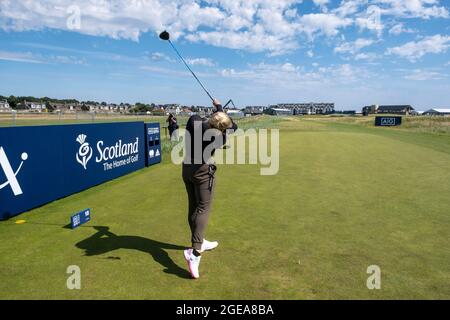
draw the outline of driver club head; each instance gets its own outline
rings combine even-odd
[[[166,40],[166,41],[170,39],[170,35],[165,29],[164,31],[160,33],[159,37],[161,38],[159,39],[165,40]]]

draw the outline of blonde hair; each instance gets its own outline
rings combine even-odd
[[[223,131],[232,127],[232,122],[230,118],[226,113],[222,112],[216,112],[210,117],[209,122],[210,126],[221,131]]]

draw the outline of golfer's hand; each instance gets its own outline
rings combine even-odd
[[[223,110],[222,106],[219,100],[218,99],[214,99],[213,102],[213,106],[215,107],[215,111],[213,112],[222,112]]]

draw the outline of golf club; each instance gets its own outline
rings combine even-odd
[[[163,31],[159,36],[162,40],[168,41],[181,60],[182,60],[185,65],[192,74],[197,81],[206,93],[211,100],[214,101],[214,99],[211,95],[206,89],[202,83],[188,65],[183,58],[179,52],[173,44],[170,39],[170,35],[167,31]]]
[[[226,107],[231,103],[236,110],[236,107],[232,99],[230,99],[223,107],[224,110],[228,108]]]

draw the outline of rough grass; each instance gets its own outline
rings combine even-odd
[[[408,117],[405,122],[403,126],[404,129],[411,130],[419,132],[428,132],[432,133],[445,134],[450,135],[450,117]]]
[[[443,134],[450,135],[450,117],[441,117],[411,116],[404,116],[401,126],[389,129],[393,130],[410,131],[425,133]],[[326,117],[308,116],[304,118],[304,120],[317,121],[331,123],[329,122],[337,123],[354,124],[367,127],[374,127],[375,116],[362,117],[358,116],[352,117],[334,117],[332,116]]]
[[[281,128],[280,172],[275,176],[260,176],[257,165],[232,165],[219,167],[216,193],[207,234],[208,239],[221,241],[216,251],[204,254],[201,266],[201,278],[196,281],[188,279],[182,249],[190,243],[186,217],[186,197],[181,178],[181,168],[174,165],[165,157],[163,164],[142,170],[37,209],[0,224],[0,298],[65,299],[134,299],[371,299],[450,299],[450,252],[447,247],[450,231],[450,183],[450,137],[445,135],[387,128],[375,128],[355,123],[262,117],[260,126],[273,125]],[[87,207],[92,208],[93,221],[75,230],[64,229],[71,214]],[[82,289],[70,291],[66,287],[68,265],[79,265],[82,273]],[[382,275],[382,290],[367,290],[367,267],[371,265],[379,265]],[[13,224],[18,219],[28,220],[24,225]],[[257,119],[243,119],[242,127]]]

